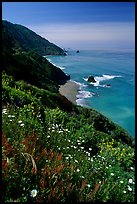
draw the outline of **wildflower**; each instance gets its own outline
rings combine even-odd
[[[129,183],[133,183],[133,180],[131,179],[129,179]]]
[[[7,114],[9,113],[5,112],[7,111],[1,113]]]
[[[109,174],[112,176],[114,176],[114,173]]]
[[[76,163],[79,163],[77,162],[79,161],[75,160]]]
[[[19,122],[18,120],[18,123],[22,123],[21,119]]]
[[[84,179],[86,177],[82,176],[80,177]]]
[[[12,119],[8,120],[12,122]]]
[[[88,185],[86,186],[90,188],[92,186],[90,184],[86,184]]]
[[[2,111],[3,114],[7,114],[6,110],[7,111],[8,110],[4,109]]]
[[[132,170],[134,170],[134,168],[132,167],[129,168]]]
[[[123,181],[120,181],[120,183],[123,183]]]
[[[23,123],[21,124],[20,125],[20,126],[24,126],[24,123]]]
[[[59,131],[57,132],[59,133],[63,133],[63,131],[61,130]]]
[[[90,153],[88,153],[89,158],[90,157]]]
[[[70,157],[66,157],[67,161],[69,158]]]
[[[93,158],[91,158],[91,162],[93,162]]]
[[[123,193],[126,193],[126,191],[123,191]]]
[[[84,147],[81,147],[81,149],[84,149]]]
[[[132,189],[129,185],[128,187],[128,190],[131,191],[132,191]]]
[[[69,147],[66,148],[69,149]]]
[[[80,143],[79,141],[78,145],[82,144]]]
[[[99,184],[101,184],[101,181],[99,181]]]
[[[89,151],[93,150],[91,149],[93,148],[89,148]]]
[[[80,140],[77,140],[77,142],[80,142]]]
[[[78,147],[74,146],[74,150],[75,149]]]
[[[35,198],[37,194],[37,190],[35,188],[33,191],[32,189],[30,196],[34,198],[34,196]]]
[[[69,139],[68,142],[71,142]]]
[[[80,169],[77,169],[77,172],[80,172]]]
[[[47,138],[50,138],[50,135],[48,135]]]
[[[58,124],[56,124],[55,127],[58,128]]]

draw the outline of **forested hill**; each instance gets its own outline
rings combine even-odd
[[[23,80],[26,82],[41,88],[54,92],[58,89],[58,85],[66,82],[70,78],[62,70],[56,67],[46,60],[46,58],[42,57],[41,54],[47,54],[46,50],[49,46],[49,49],[52,54],[63,54],[63,50],[55,45],[50,43],[36,34],[32,31],[20,25],[15,25],[7,21],[3,21],[2,24],[2,70],[16,79],[14,80]]]
[[[61,48],[50,42],[46,39],[43,38],[28,28],[21,25],[11,23],[7,21],[3,20],[2,23],[2,28],[4,33],[6,33],[6,35],[11,37],[13,39],[12,43],[14,46],[14,48],[19,50],[26,51],[32,51],[38,53],[36,54],[45,55],[50,55],[48,54],[57,55],[64,55],[64,51]]]

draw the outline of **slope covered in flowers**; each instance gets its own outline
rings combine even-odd
[[[82,202],[91,201],[95,202],[99,201],[106,202],[134,202],[135,190],[135,177],[134,145],[129,135],[120,127],[94,110],[76,106],[68,102],[67,99],[59,97],[59,95],[37,87],[26,84],[22,81],[17,81],[3,72],[2,89],[2,179],[3,188],[2,193],[2,201],[5,202],[66,202]]]

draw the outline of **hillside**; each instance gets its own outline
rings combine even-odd
[[[5,36],[6,34],[13,39],[12,44],[13,46],[14,44],[14,48],[19,50],[22,51],[32,51],[42,56],[51,54],[54,55],[64,55],[64,51],[59,47],[38,35],[36,33],[29,29],[24,26],[16,24],[13,24],[7,21],[3,20],[2,23],[2,30],[4,33]]]
[[[11,75],[17,80],[23,80],[27,83],[38,86],[38,87],[43,88],[54,91],[57,91],[59,83],[60,84],[67,82],[65,81],[71,78],[65,74],[62,70],[56,67],[49,62],[39,54],[38,53],[33,51],[36,47],[37,46],[38,50],[41,50],[41,47],[39,41],[43,42],[48,42],[35,34],[35,33],[28,29],[24,27],[19,25],[15,25],[5,21],[3,21],[2,34],[2,70],[7,72],[6,73],[10,75]],[[54,47],[53,53],[58,53],[57,50],[62,50],[56,46],[49,43],[50,48],[52,49]],[[35,41],[36,43],[37,41],[36,46],[35,45]]]
[[[3,59],[2,64],[2,202],[66,202],[70,203],[75,202],[135,202],[135,180],[134,176],[135,172],[135,145],[130,135],[122,128],[95,110],[78,106],[73,104],[66,98],[58,93],[59,85],[65,83],[69,78],[64,72],[50,63],[38,53],[31,51],[25,51],[17,48],[24,46],[22,44],[15,46],[16,38],[3,30],[2,35],[3,40],[2,47],[2,55]],[[21,38],[24,32],[20,32]]]

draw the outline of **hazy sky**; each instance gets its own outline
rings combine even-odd
[[[31,29],[38,34],[63,48],[80,49],[121,49],[119,50],[128,49],[134,49],[135,43],[135,2],[2,2],[2,19],[8,21],[26,26]]]

